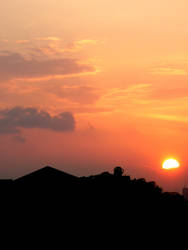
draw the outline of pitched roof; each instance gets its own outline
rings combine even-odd
[[[77,179],[78,177],[72,175],[64,172],[60,170],[53,168],[49,166],[47,166],[45,167],[40,169],[26,175],[21,177],[14,180],[14,182],[18,183],[22,182],[27,183],[25,182],[30,182],[35,181],[33,182],[53,181],[59,180],[68,181],[72,181]]]

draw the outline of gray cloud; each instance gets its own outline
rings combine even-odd
[[[65,75],[81,73],[86,72],[92,72],[95,70],[92,66],[84,64],[79,63],[76,59],[68,58],[52,59],[48,59],[41,61],[39,61],[35,59],[28,60],[24,58],[21,54],[17,53],[13,53],[6,51],[0,53],[0,80],[6,80],[18,78],[33,78],[49,76],[54,75]]]
[[[0,133],[3,134],[12,134],[19,133],[21,128],[39,128],[52,130],[61,132],[72,131],[75,129],[75,120],[73,116],[70,112],[64,112],[52,117],[48,112],[43,111],[39,111],[35,108],[29,108],[15,107],[11,109],[1,110],[0,113]]]

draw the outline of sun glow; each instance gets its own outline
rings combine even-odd
[[[170,169],[179,168],[180,164],[179,163],[176,159],[171,159],[173,158],[169,159],[168,159],[163,162],[162,168],[165,169],[169,170]]]

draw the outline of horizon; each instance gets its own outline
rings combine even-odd
[[[65,173],[70,174],[74,176],[79,178],[82,177],[87,177],[92,176],[99,175],[105,172],[107,172],[111,174],[113,174],[114,168],[110,170],[101,169],[100,167],[99,171],[101,172],[89,172],[89,170],[87,174],[80,175],[73,172],[65,171],[66,170],[62,168],[58,168],[54,166],[48,165],[46,165],[39,168],[30,169],[30,172],[28,169],[28,171],[17,176],[12,176],[9,178],[0,178],[0,180],[7,179],[16,180],[20,178],[24,177],[31,174],[32,173],[37,172],[40,170],[42,170],[48,167],[53,169],[61,171]],[[129,173],[121,166],[121,169],[122,167],[124,171],[123,176],[129,176],[131,180],[136,179],[145,179],[146,182],[154,181],[157,185],[163,189],[163,192],[177,192],[181,194],[182,194],[183,188],[184,188],[188,187],[185,185],[181,187],[175,189],[171,188],[165,188],[161,186],[160,185],[157,181],[153,179],[145,178],[145,176],[138,176],[140,175],[134,176]],[[116,167],[115,165],[114,167]]]
[[[161,3],[153,0],[112,1],[106,0],[90,2],[83,0],[56,0],[33,0],[29,2],[22,0],[15,0],[11,3],[2,1],[0,10],[1,20],[0,51],[0,163],[0,178],[10,178],[23,175],[43,166],[47,165],[54,166],[58,169],[80,176],[98,173],[105,171],[111,172],[114,166],[120,165],[124,168],[127,175],[154,181],[166,191],[180,191],[184,186],[188,186],[188,177],[187,136],[188,123],[186,106],[188,105],[188,89],[187,84],[188,76],[187,49],[188,39],[186,26],[188,19],[187,12],[188,2],[184,0],[176,2],[165,0]],[[162,168],[163,161],[168,158],[174,158],[180,163],[179,168],[167,171]]]

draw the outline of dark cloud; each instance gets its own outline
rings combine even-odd
[[[35,108],[31,108],[13,107],[15,108],[0,111],[0,133],[3,134],[19,133],[21,128],[37,128],[48,129],[61,132],[72,131],[74,130],[75,126],[75,120],[73,116],[70,112],[64,112],[52,117],[48,112],[43,111],[39,111]]]
[[[77,60],[71,58],[49,59],[41,61],[34,59],[28,60],[24,58],[21,54],[4,51],[4,52],[0,54],[0,80],[6,80],[18,78],[34,78],[50,76],[57,75],[65,75],[81,73],[86,72],[92,72],[95,70],[92,66],[84,64],[79,63]]]

